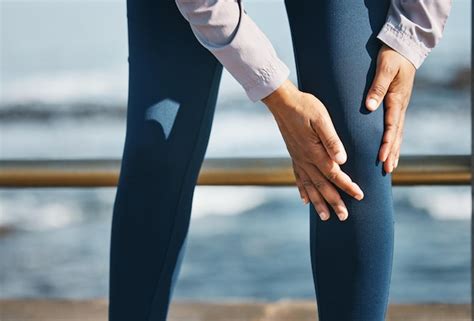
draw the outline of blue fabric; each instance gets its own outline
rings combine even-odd
[[[170,302],[184,252],[194,189],[207,146],[223,67],[212,54],[200,45],[172,0],[129,0],[127,5],[129,46],[129,94],[126,137],[113,214],[110,258],[109,321],[151,321],[166,320]],[[390,0],[341,1],[287,0],[285,4],[290,24],[296,63],[299,88],[317,96],[327,107],[337,131],[347,149],[348,161],[341,167],[364,190],[365,198],[359,202],[338,188],[349,211],[349,218],[341,223],[330,206],[331,219],[323,223],[310,203],[309,212],[310,253],[320,321],[383,321],[386,312],[392,267],[394,227],[391,176],[384,171],[377,159],[384,128],[384,107],[370,113],[364,106],[364,97],[374,76],[377,53],[382,43],[375,37],[385,21]]]

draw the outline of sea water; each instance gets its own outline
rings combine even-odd
[[[127,94],[127,44],[125,1],[60,1],[1,1],[0,158],[121,158],[125,135],[125,113]],[[185,257],[175,292],[175,298],[194,298],[214,300],[236,298],[252,298],[270,300],[282,298],[314,298],[309,252],[308,206],[302,205],[295,187],[210,187],[198,186],[194,197],[192,218]],[[0,189],[0,217],[1,297],[55,297],[78,298],[105,297],[108,289],[108,263],[111,217],[115,188],[28,189]],[[395,250],[391,292],[391,302],[470,302],[470,188],[462,186],[398,187],[393,188],[396,221]],[[470,99],[467,78],[470,66],[470,0],[456,0],[442,40],[418,72],[415,88],[407,114],[402,154],[470,154]],[[250,102],[237,82],[224,70],[211,136],[206,157],[267,156],[289,156],[274,120],[263,104]],[[247,0],[247,11],[271,40],[280,56],[291,69],[291,79],[297,83],[288,24],[282,1]]]

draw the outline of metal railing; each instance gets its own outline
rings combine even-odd
[[[109,187],[117,185],[120,168],[120,160],[114,159],[48,160],[30,160],[12,159],[0,161],[0,187]],[[295,181],[290,158],[210,158],[205,160],[201,169],[198,180],[198,185],[240,185],[285,186],[294,185]],[[392,181],[394,185],[469,185],[472,179],[471,170],[471,155],[409,155],[400,157],[399,165],[392,175]]]
[[[474,75],[472,66],[474,66],[474,0],[471,3],[471,78],[471,95],[470,99],[471,109],[471,150],[474,151],[474,85]],[[474,320],[474,308],[472,308],[474,305],[474,206],[472,204],[471,206],[471,260],[471,320]],[[471,175],[471,204],[474,203],[474,175]],[[474,153],[471,152],[471,160],[474,164]],[[471,173],[474,173],[474,167],[471,166]]]

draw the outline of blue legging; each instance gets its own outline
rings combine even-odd
[[[109,321],[151,321],[166,320],[174,286],[182,260],[189,228],[192,199],[198,175],[208,143],[223,66],[199,43],[172,0],[128,0],[129,90],[126,137],[113,215],[110,260]],[[320,321],[383,321],[387,307],[393,255],[393,212],[391,175],[384,172],[382,165],[377,159],[384,129],[383,108],[370,113],[364,106],[364,98],[374,74],[377,53],[382,43],[375,37],[386,19],[389,0],[342,1],[326,0],[285,0],[292,36],[299,88],[316,96],[325,104],[348,154],[348,161],[340,167],[364,190],[365,198],[360,202],[338,189],[349,211],[349,219],[340,222],[330,206],[331,220],[322,222],[311,203],[309,207],[310,247],[313,278]]]

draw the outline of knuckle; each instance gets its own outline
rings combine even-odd
[[[313,147],[324,148],[322,140],[317,136],[316,139],[315,139],[312,141],[314,145],[313,146]]]
[[[373,85],[372,90],[373,93],[378,96],[384,96],[387,90],[385,86],[379,83],[377,83]]]
[[[325,189],[324,188],[326,184],[327,183],[323,180],[314,180],[313,183],[315,187],[319,190]]]
[[[337,164],[333,164],[333,165],[329,167],[327,171],[325,171],[325,175],[330,181],[335,182],[339,177],[341,173],[341,169],[340,168]]]
[[[339,199],[335,198],[337,199],[334,199],[328,200],[328,204],[329,203],[331,207],[336,208],[337,208],[337,207],[342,205]]]
[[[324,205],[324,203],[318,200],[314,202],[316,206],[317,212],[319,213],[324,211],[325,210]]]
[[[322,158],[324,150],[324,146],[321,141],[313,141],[311,145],[305,150],[305,159],[307,163],[313,164],[314,162],[315,161],[320,162]]]
[[[389,131],[393,131],[398,132],[399,126],[397,123],[391,123],[386,125],[386,130]]]
[[[317,112],[313,120],[312,118],[312,123],[314,127],[319,128],[320,128],[324,127],[326,123],[325,119],[323,115]]]
[[[333,136],[331,136],[326,139],[325,143],[328,149],[334,150],[338,149],[339,145],[339,139],[337,137]]]
[[[384,135],[383,142],[385,144],[391,144],[392,142],[393,141],[391,136],[389,135]]]
[[[387,96],[387,103],[390,104],[398,105],[402,107],[402,109],[405,104],[405,97],[404,93],[399,92],[395,93],[391,93],[388,95]]]
[[[335,169],[330,169],[326,174],[327,178],[332,181],[334,182],[337,181],[338,178],[340,174],[339,170]]]
[[[394,74],[396,69],[394,65],[392,64],[390,60],[386,59],[383,59],[380,63],[379,68],[380,72],[390,75]]]

